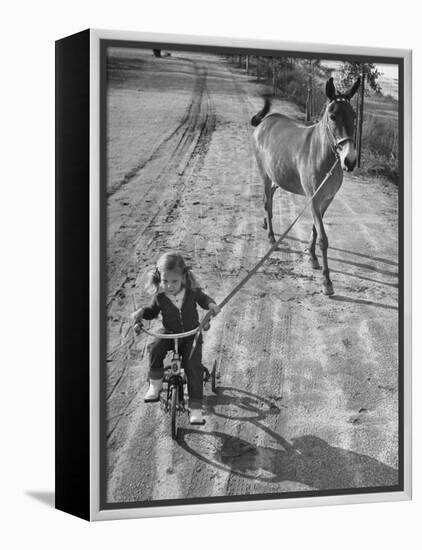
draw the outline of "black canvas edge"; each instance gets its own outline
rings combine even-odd
[[[55,378],[55,508],[87,520],[90,520],[90,395],[89,358],[90,338],[89,315],[89,225],[89,196],[90,182],[89,177],[90,155],[89,141],[90,89],[90,31],[86,30],[55,42],[55,48],[55,163],[56,191],[55,189],[56,227],[55,243],[56,265]]]

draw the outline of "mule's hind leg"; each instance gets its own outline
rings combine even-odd
[[[268,231],[268,235],[270,242],[275,242],[274,234],[272,224],[272,202],[273,196],[275,189],[272,188],[272,182],[265,169],[263,165],[259,154],[255,150],[255,154],[259,171],[263,182],[264,188],[263,201],[264,205],[264,209],[266,214],[263,221],[263,228]]]
[[[263,225],[264,229],[268,229],[268,236],[271,243],[275,242],[275,240],[272,223],[272,216],[273,196],[276,188],[272,183],[271,179],[265,175],[264,178],[264,208],[266,212],[266,216],[264,219]]]
[[[263,223],[262,227],[266,230],[268,229],[267,218],[267,203],[268,201],[267,196],[265,191],[264,189],[263,199],[265,214],[264,218],[263,219]]]
[[[267,213],[267,219],[264,218],[264,228],[267,229],[268,227],[268,237],[271,243],[275,243],[275,240],[273,228],[273,199],[275,191],[277,188],[268,177],[268,181],[265,182],[265,193],[264,206]]]
[[[315,225],[313,224],[308,248],[310,255],[309,261],[313,269],[320,269],[320,265],[317,257],[315,251],[317,236],[317,231]]]

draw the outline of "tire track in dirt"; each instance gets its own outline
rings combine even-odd
[[[148,162],[144,162],[141,172],[127,181],[124,189],[120,188],[120,192],[116,192],[109,198],[108,211],[108,256],[111,260],[108,268],[109,290],[108,306],[126,282],[125,274],[130,272],[134,258],[131,251],[136,248],[137,243],[144,233],[154,222],[157,217],[164,211],[168,214],[176,207],[184,186],[184,173],[192,159],[196,154],[195,149],[204,148],[213,123],[212,114],[208,109],[209,105],[204,99],[207,74],[205,70],[194,63],[195,75],[195,83],[188,111],[183,118],[184,122],[177,131],[173,132],[173,137],[165,141],[164,145],[159,146]],[[143,217],[145,201],[154,205],[153,212]]]
[[[192,115],[187,126],[186,131],[176,147],[176,153],[172,157],[172,170],[176,169],[177,177],[177,196],[181,195],[185,186],[194,178],[196,171],[200,170],[201,160],[206,153],[215,124],[215,116],[211,100],[206,90],[206,70],[202,67],[200,73],[202,75],[200,101],[196,98],[197,108],[189,110]],[[110,365],[108,380],[113,386],[108,405],[111,415],[116,416],[116,410],[124,409],[128,400],[125,389],[133,387],[136,379],[139,379],[139,366],[125,356],[126,352],[123,346],[120,352],[114,353],[113,361],[114,365]],[[150,258],[154,256],[160,248],[156,228],[163,224],[167,223],[178,207],[179,198],[175,198],[170,208],[159,208],[150,219],[147,226],[141,230],[135,241],[134,252],[125,267],[127,271],[129,262],[138,263],[137,253],[140,248],[144,256]],[[134,310],[128,295],[117,292],[117,296],[120,301],[119,306],[120,312]],[[124,429],[119,425],[119,440],[124,441]],[[157,419],[145,419],[147,425],[157,425]],[[124,398],[115,398],[116,390],[124,394]],[[110,482],[111,493],[115,492],[116,483]],[[130,280],[126,278],[122,286],[124,290]],[[110,472],[114,471],[113,460],[110,460]],[[145,343],[140,351],[142,356],[145,352]],[[116,385],[116,375],[120,378]],[[157,455],[155,463],[159,463]],[[126,362],[130,362],[129,368]],[[146,438],[150,434],[144,434]],[[109,445],[113,448],[113,442]],[[117,429],[115,424],[113,430]],[[124,418],[120,416],[120,421]]]
[[[156,237],[156,232],[151,231],[158,217],[164,217],[167,221],[178,206],[182,192],[191,173],[184,177],[185,172],[190,164],[197,164],[200,155],[205,153],[214,125],[214,119],[212,109],[209,100],[203,101],[206,82],[206,70],[200,70],[195,63],[196,74],[200,74],[200,78],[195,87],[195,92],[189,110],[190,115],[182,136],[172,151],[167,163],[161,161],[157,172],[153,172],[153,179],[156,186],[167,181],[173,191],[170,200],[158,201],[159,206],[147,220],[140,227],[133,224],[136,237],[133,231],[125,231],[124,243],[118,240],[109,250],[108,255],[114,258],[119,255],[117,250],[121,250],[120,256],[126,256],[127,260],[119,263],[119,270],[122,274],[120,282],[116,281],[116,277],[110,276],[109,286],[112,290],[109,294],[108,307],[110,308],[115,300],[125,298],[125,287],[134,288],[136,280],[136,269],[142,247],[142,255],[146,257],[149,247]],[[122,216],[111,211],[110,216],[120,220]],[[135,205],[128,217],[133,219],[133,211],[140,206]],[[148,233],[149,233],[148,242],[146,248],[144,235]],[[132,243],[128,246],[122,246],[123,243],[127,245],[128,241]],[[168,180],[163,180],[166,175],[170,176]],[[139,188],[143,182],[137,182]],[[145,198],[145,192],[141,195]]]
[[[137,177],[147,164],[158,158],[169,157],[172,161],[178,154],[183,158],[183,152],[194,139],[193,130],[195,130],[204,91],[204,87],[206,76],[201,70],[196,63],[193,63],[196,77],[191,100],[185,113],[180,122],[154,149],[147,159],[143,159],[124,175],[122,179],[114,184],[112,188],[108,190],[107,195],[109,197],[118,191],[121,187]],[[184,168],[179,171],[179,175],[183,174]]]

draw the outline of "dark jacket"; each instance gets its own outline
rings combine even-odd
[[[200,289],[193,290],[186,288],[182,305],[180,311],[173,303],[164,292],[160,292],[155,295],[150,306],[145,308],[144,307],[143,318],[149,320],[156,318],[161,312],[163,325],[165,330],[171,333],[178,333],[190,331],[199,325],[199,318],[197,310],[197,304],[208,311],[210,303],[214,303],[214,301]]]

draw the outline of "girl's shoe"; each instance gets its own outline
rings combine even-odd
[[[158,401],[160,397],[160,393],[162,389],[163,382],[160,378],[159,380],[150,380],[149,383],[150,384],[147,392],[144,397],[144,401],[147,402],[154,402]]]
[[[205,424],[205,420],[203,417],[201,408],[191,408],[190,411],[190,424],[200,425],[204,425]]]

